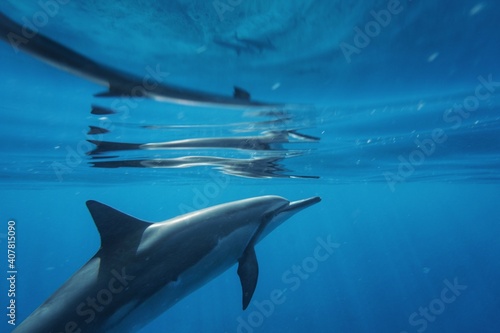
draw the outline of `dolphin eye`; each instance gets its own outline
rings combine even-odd
[[[262,220],[268,222],[272,220],[275,215],[273,212],[269,212],[265,214],[264,214],[262,218]]]

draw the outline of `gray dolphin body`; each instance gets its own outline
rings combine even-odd
[[[159,67],[154,68],[148,68],[146,76],[141,77],[115,69],[88,58],[37,32],[27,29],[0,12],[0,38],[7,42],[17,51],[22,50],[35,56],[57,67],[72,73],[86,78],[98,84],[106,86],[108,90],[102,93],[96,94],[96,96],[103,97],[129,96],[136,97],[144,97],[181,104],[208,105],[223,107],[262,107],[283,106],[283,104],[274,104],[252,101],[249,94],[241,88],[235,87],[233,96],[225,96],[169,85],[162,82],[167,73],[163,73]]]
[[[153,223],[142,221],[95,201],[88,201],[87,205],[101,236],[101,247],[95,255],[61,287],[29,316],[14,332],[19,333],[68,333],[133,332],[141,328],[185,296],[237,263],[243,294],[243,309],[248,306],[257,284],[258,268],[254,247],[258,242],[293,214],[320,201],[318,197],[292,202],[278,196],[263,196],[227,203],[186,214],[163,222]]]

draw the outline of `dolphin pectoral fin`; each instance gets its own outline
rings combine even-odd
[[[237,270],[240,280],[242,288],[243,296],[243,310],[245,310],[248,306],[254,293],[257,284],[259,268],[254,248],[252,247],[246,249],[243,255],[239,260],[239,265]]]

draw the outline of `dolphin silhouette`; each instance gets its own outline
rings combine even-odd
[[[148,74],[142,77],[121,71],[93,60],[35,31],[30,31],[5,15],[0,12],[0,38],[7,42],[17,51],[22,50],[59,68],[83,77],[108,88],[105,92],[97,93],[96,97],[114,97],[121,96],[144,97],[181,104],[196,105],[208,105],[222,107],[261,107],[284,106],[280,104],[266,103],[250,100],[250,94],[241,88],[235,86],[233,96],[227,96],[214,94],[166,84],[162,82],[164,74],[158,67],[154,69],[148,68]]]
[[[28,317],[14,332],[19,333],[86,333],[135,332],[187,295],[237,263],[243,294],[243,310],[248,306],[257,284],[258,266],[254,246],[279,225],[295,213],[320,201],[319,196],[292,202],[277,196],[261,196],[214,206],[157,223],[149,223],[125,214],[96,201],[86,201],[101,238],[101,247],[91,259]]]

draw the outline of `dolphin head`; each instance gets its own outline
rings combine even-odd
[[[261,230],[256,240],[258,242],[267,236],[271,232],[293,215],[298,212],[321,201],[321,197],[313,197],[301,200],[291,202],[279,196],[274,196],[270,197],[267,197],[267,202],[268,206],[262,220]]]
[[[258,216],[253,215],[250,219],[247,219],[248,222],[252,221],[257,222],[257,228],[250,241],[241,255],[238,260],[238,274],[240,278],[243,294],[243,309],[247,308],[249,304],[256,287],[258,275],[258,265],[254,247],[255,244],[265,237],[282,223],[294,214],[305,208],[317,203],[321,200],[319,197],[313,197],[297,201],[291,202],[279,196],[265,196],[250,199],[245,202],[254,209],[251,210],[255,213],[259,212]]]

